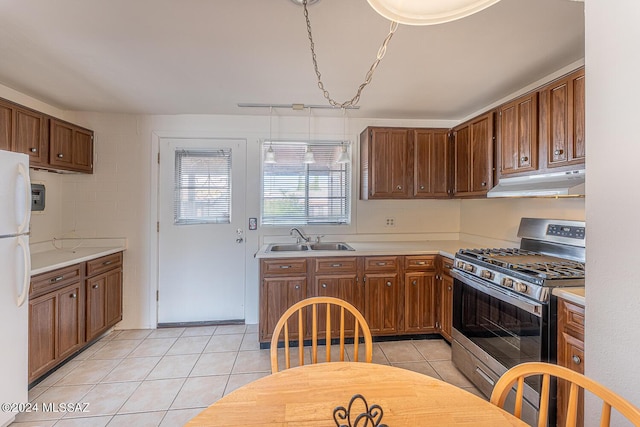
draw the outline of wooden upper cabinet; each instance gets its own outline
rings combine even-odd
[[[361,199],[399,199],[409,198],[411,191],[411,178],[412,174],[410,158],[410,130],[403,128],[366,128],[361,135]]]
[[[539,123],[540,129],[540,141],[545,152],[546,164],[547,168],[555,168],[583,164],[585,160],[585,74],[583,68],[563,78],[555,81],[541,89],[539,96],[540,119]]]
[[[93,132],[63,121],[52,118],[50,121],[50,155],[49,162],[52,166],[74,171],[89,173],[93,172]]]
[[[497,145],[501,176],[522,172],[534,171],[538,169],[538,120],[537,91],[521,97],[499,107],[498,112],[498,141]]]
[[[493,112],[489,112],[459,126],[454,129],[454,197],[479,196],[486,195],[487,191],[493,186]]]
[[[413,165],[414,172],[413,193],[413,198],[446,198],[450,195],[448,179],[450,168],[450,157],[448,147],[448,137],[449,133],[447,129],[413,129],[413,144],[414,148]]]
[[[10,151],[11,149],[12,125],[13,109],[11,105],[0,100],[0,150],[5,150]]]
[[[18,107],[15,107],[13,111],[12,131],[12,151],[27,154],[29,155],[30,166],[47,166],[48,147],[47,140],[46,118],[44,114],[34,111]]]

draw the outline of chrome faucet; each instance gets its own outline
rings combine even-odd
[[[303,241],[307,243],[310,241],[310,237],[306,237],[298,228],[295,227],[290,229],[290,236],[294,236],[294,233],[297,233],[296,240],[297,243],[300,244],[302,240]]]

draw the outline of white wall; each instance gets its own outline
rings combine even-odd
[[[586,374],[610,387],[640,407],[640,366],[637,355],[640,348],[640,278],[638,248],[640,233],[638,222],[640,210],[638,163],[640,155],[640,140],[632,125],[638,122],[640,91],[637,80],[640,73],[640,57],[637,52],[640,39],[640,3],[634,0],[589,0],[585,2],[586,18],[586,90],[587,96],[586,111],[588,164],[586,210],[587,223],[586,342]],[[592,398],[585,405],[589,427],[598,425],[596,415],[601,405]],[[612,426],[624,425],[620,420],[614,419]]]

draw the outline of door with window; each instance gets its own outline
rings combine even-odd
[[[244,319],[245,271],[245,254],[244,231],[245,214],[246,140],[161,138],[160,142],[159,197],[158,324],[214,322]]]

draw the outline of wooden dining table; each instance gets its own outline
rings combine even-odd
[[[341,406],[347,409],[350,401],[354,395],[361,394],[369,405],[379,405],[382,409],[381,423],[389,427],[412,426],[472,426],[476,427],[527,426],[526,424],[502,409],[471,393],[440,380],[415,372],[395,367],[371,363],[345,362],[332,362],[301,366],[289,369],[264,377],[237,389],[214,403],[188,422],[186,427],[219,426],[260,426],[337,427],[334,417],[334,409]],[[364,403],[358,399],[350,410],[352,427],[357,414],[365,411]],[[350,425],[345,421],[337,419],[345,425]],[[362,419],[359,426],[365,425]]]

